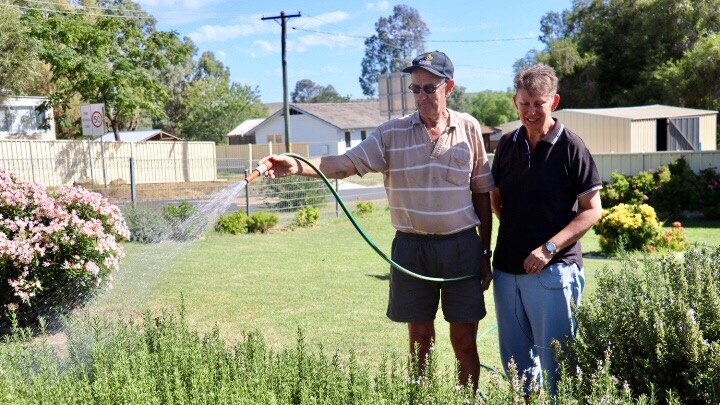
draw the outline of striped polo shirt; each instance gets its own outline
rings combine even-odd
[[[480,221],[474,210],[471,194],[488,192],[495,188],[486,152],[483,145],[479,122],[469,114],[449,110],[450,125],[433,146],[417,111],[404,117],[388,121],[379,126],[369,137],[345,154],[353,163],[360,176],[370,172],[383,172],[385,187],[391,212],[392,225],[399,231],[420,234],[452,234],[478,225]]]

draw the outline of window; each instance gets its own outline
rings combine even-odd
[[[351,146],[351,132],[347,131],[345,133],[345,144],[346,148],[350,148]]]
[[[44,123],[44,113],[31,106],[6,106],[0,108],[0,131],[4,132],[17,133],[44,131],[43,125]]]
[[[272,134],[267,136],[267,142],[269,143],[280,144],[284,142],[284,138],[282,134]]]
[[[365,140],[367,138],[367,134],[365,130],[361,130],[361,140]]]

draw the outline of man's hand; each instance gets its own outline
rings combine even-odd
[[[300,164],[297,159],[282,155],[271,155],[265,157],[259,161],[259,164],[263,164],[269,161],[272,165],[271,169],[265,172],[265,176],[274,179],[297,174],[300,172]]]

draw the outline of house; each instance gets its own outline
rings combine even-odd
[[[179,141],[183,139],[158,129],[154,129],[152,130],[128,131],[119,131],[120,142],[133,142],[156,141]],[[101,137],[97,138],[98,141],[109,142],[114,142],[116,141],[114,132],[108,132]]]
[[[664,151],[704,151],[717,149],[716,140],[717,117],[718,111],[686,108],[663,105],[650,105],[646,106],[587,109],[564,109],[553,112],[553,116],[580,136],[593,153],[638,153]],[[523,124],[517,120],[498,126],[502,134],[511,132]],[[499,139],[500,135],[493,135],[490,139],[492,148]]]
[[[56,138],[54,115],[53,109],[47,105],[49,100],[45,97],[23,96],[17,96],[13,97],[8,97],[0,106],[0,139],[22,139],[45,140],[55,140]]]
[[[342,103],[291,103],[289,107],[290,115],[289,120],[291,143],[309,143],[309,156],[318,156],[342,154],[358,144],[363,140],[382,123],[388,118],[380,112],[379,101],[369,101]],[[270,143],[284,145],[285,139],[284,110],[281,106],[271,115],[257,124],[251,122],[246,125],[240,125],[245,132],[238,137],[255,137],[255,144],[266,144]],[[243,143],[239,141],[235,142],[231,140],[230,143]]]

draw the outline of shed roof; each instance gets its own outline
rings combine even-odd
[[[120,142],[130,142],[155,141],[177,141],[182,139],[159,129],[153,129],[155,130],[133,131],[119,131]],[[115,142],[115,136],[113,132],[109,132],[96,139],[106,142]]]
[[[682,117],[717,114],[719,111],[696,109],[655,104],[655,105],[609,108],[585,109],[564,109],[558,111],[598,115],[635,120],[643,120]]]
[[[226,136],[241,136],[251,131],[258,125],[267,118],[256,118],[254,119],[249,119],[244,121],[239,125],[230,131]]]

